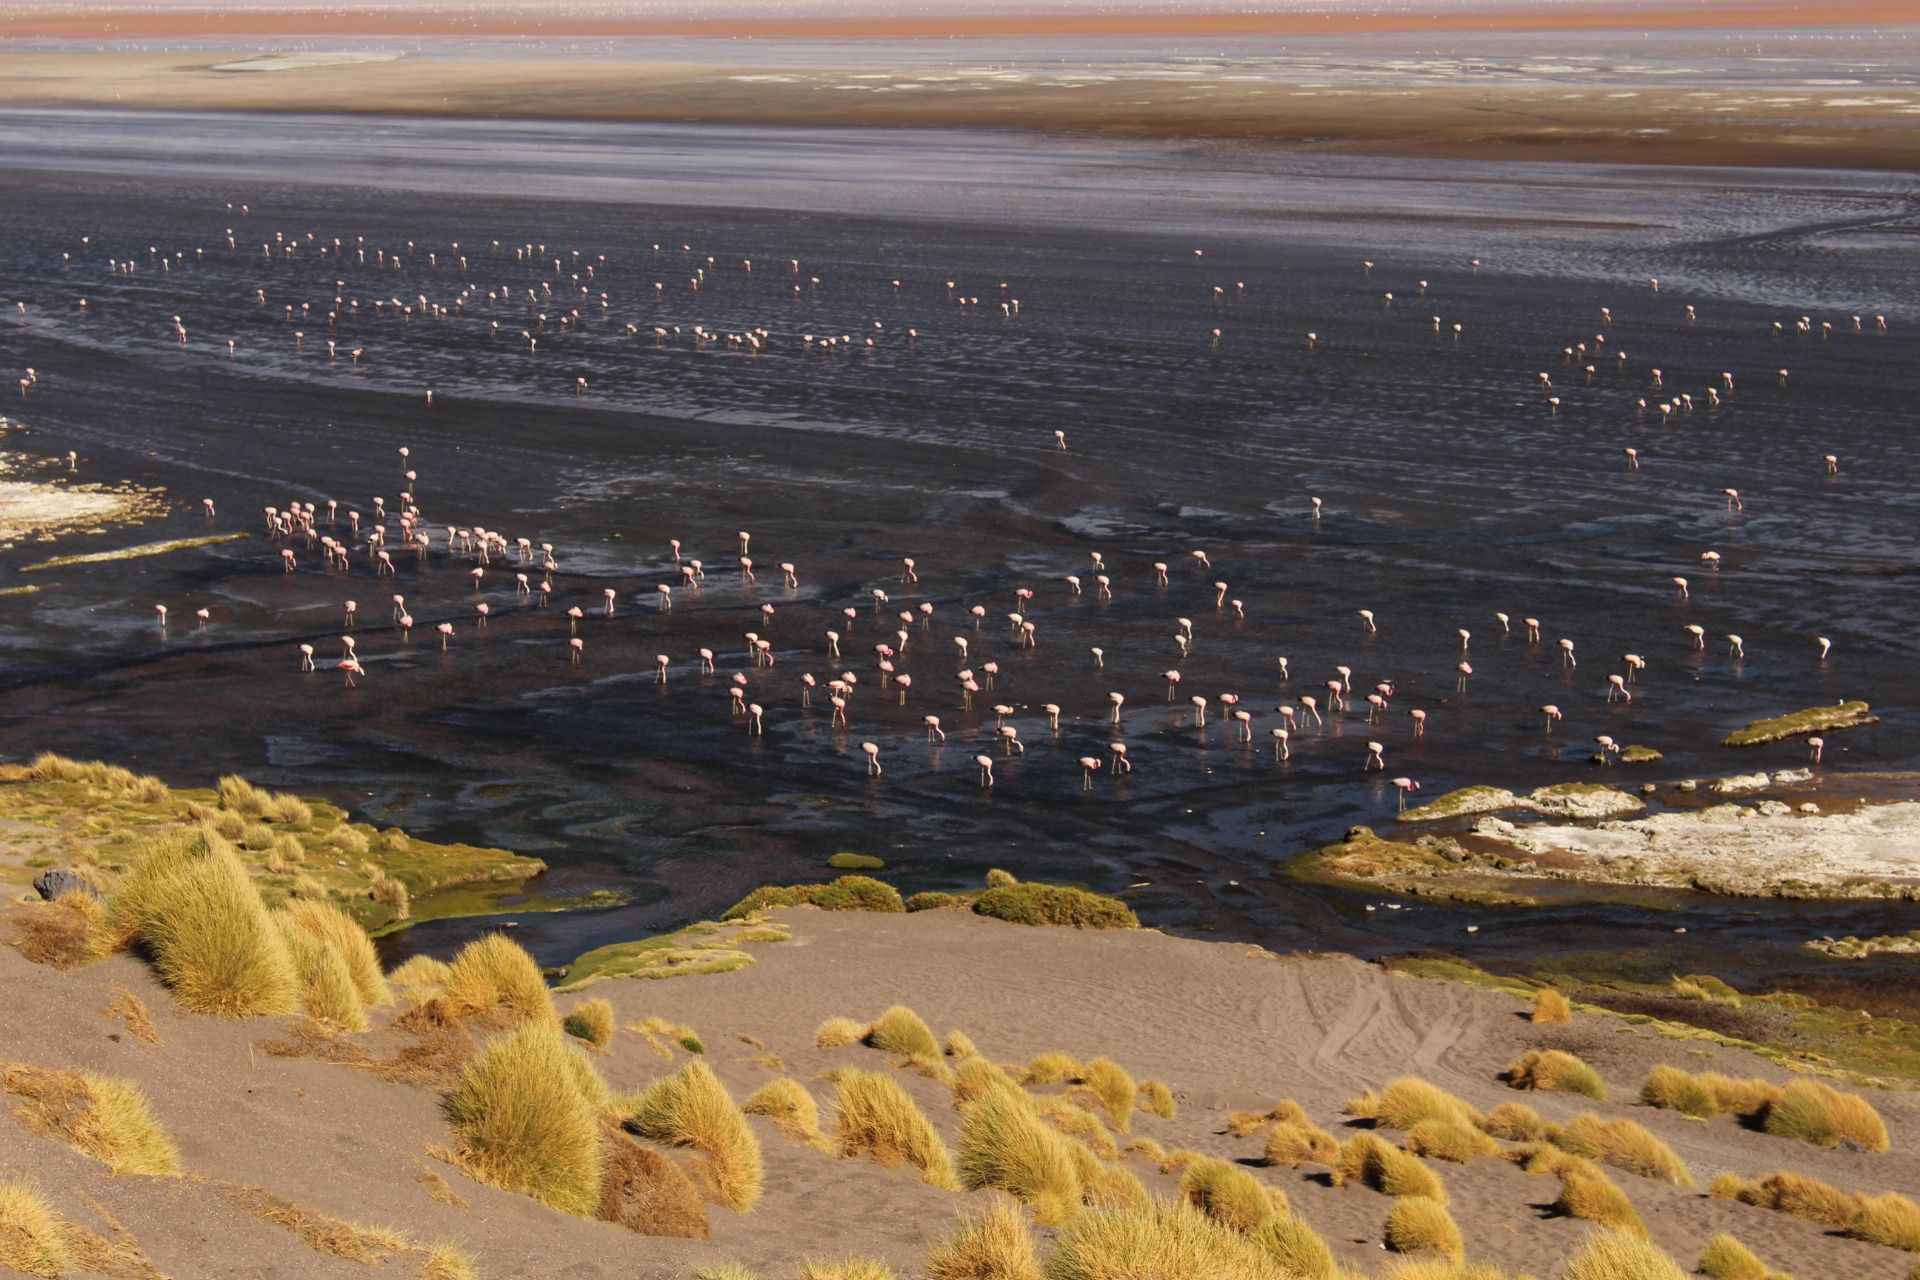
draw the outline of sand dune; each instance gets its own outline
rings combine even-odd
[[[1571,1027],[1533,1027],[1513,997],[1404,977],[1344,957],[1278,957],[1236,945],[1178,940],[1148,932],[1085,933],[1014,926],[948,911],[894,916],[800,910],[775,912],[793,941],[755,946],[758,962],[737,972],[664,981],[605,980],[589,990],[612,999],[622,1023],[653,1014],[692,1026],[706,1041],[708,1061],[738,1098],[776,1074],[740,1036],[754,1036],[830,1111],[832,1087],[817,1078],[835,1065],[887,1070],[887,1056],[866,1048],[815,1049],[814,1027],[831,1014],[870,1019],[895,1000],[915,1006],[940,1033],[960,1027],[994,1060],[1023,1061],[1045,1050],[1111,1055],[1138,1076],[1167,1079],[1180,1099],[1178,1119],[1136,1118],[1136,1135],[1245,1162],[1258,1156],[1262,1140],[1225,1133],[1226,1113],[1295,1099],[1336,1134],[1345,1098],[1403,1073],[1417,1073],[1484,1109],[1519,1097],[1495,1078],[1501,1066],[1529,1046],[1558,1045],[1579,1051],[1613,1087],[1603,1115],[1630,1115],[1673,1145],[1702,1183],[1724,1168],[1754,1177],[1784,1166],[1857,1190],[1920,1186],[1920,1106],[1909,1094],[1872,1094],[1895,1136],[1892,1153],[1825,1151],[1743,1129],[1726,1116],[1707,1124],[1628,1104],[1649,1066],[1661,1061],[1782,1080],[1780,1069],[1736,1051],[1664,1040],[1611,1017],[1581,1014]],[[809,1150],[754,1119],[768,1162],[767,1195],[750,1215],[713,1211],[711,1241],[646,1239],[474,1183],[429,1153],[449,1140],[436,1092],[309,1059],[272,1057],[257,1046],[282,1033],[284,1018],[229,1022],[179,1015],[139,961],[122,956],[66,973],[36,966],[0,946],[0,1024],[9,1029],[3,1057],[136,1079],[183,1150],[184,1180],[119,1177],[0,1116],[0,1172],[29,1172],[60,1211],[105,1234],[117,1220],[164,1274],[201,1277],[361,1275],[366,1267],[319,1254],[235,1203],[233,1187],[255,1185],[313,1211],[471,1247],[485,1276],[678,1277],[716,1259],[742,1260],[764,1278],[788,1276],[803,1253],[887,1257],[909,1275],[958,1209],[983,1197],[936,1191],[903,1172]],[[1655,1239],[1689,1264],[1711,1232],[1730,1228],[1774,1265],[1800,1275],[1899,1280],[1912,1260],[1895,1250],[1832,1237],[1798,1219],[1619,1173]],[[1589,1231],[1584,1224],[1543,1214],[1553,1180],[1528,1177],[1504,1160],[1441,1166],[1474,1256],[1551,1276]],[[1252,1170],[1282,1188],[1348,1264],[1377,1275],[1386,1198],[1361,1188],[1333,1189],[1311,1166]],[[676,1067],[624,1032],[599,1064],[616,1092],[634,1089]],[[145,1046],[100,1013],[120,987],[136,991],[153,1007],[162,1045]],[[944,1085],[903,1070],[896,1076],[951,1141],[958,1122]],[[1563,1094],[1529,1094],[1526,1101],[1561,1121],[1595,1104]],[[1174,1182],[1137,1156],[1125,1162],[1151,1188],[1170,1193]],[[421,1177],[442,1174],[465,1208],[433,1198]],[[391,1029],[363,1038],[377,1052],[405,1038]]]

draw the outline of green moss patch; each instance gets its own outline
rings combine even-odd
[[[1868,704],[1862,701],[1850,701],[1831,706],[1815,707],[1767,719],[1753,721],[1723,739],[1722,746],[1740,747],[1764,744],[1800,736],[1845,730],[1876,722],[1878,718],[1871,715]]]
[[[559,992],[573,992],[603,980],[613,978],[658,979],[733,971],[753,963],[753,956],[742,948],[749,944],[784,942],[792,936],[785,927],[766,922],[753,915],[730,921],[697,923],[672,934],[603,946],[584,953],[569,965],[554,989]]]

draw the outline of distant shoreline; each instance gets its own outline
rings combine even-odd
[[[713,66],[540,58],[299,62],[266,72],[223,69],[248,56],[228,49],[185,53],[0,53],[0,107],[97,108],[137,110],[872,128],[974,128],[1131,137],[1208,139],[1326,153],[1458,159],[1920,172],[1920,95],[1862,97],[1798,90],[1792,107],[1751,90],[1717,89],[1676,94],[1656,85],[1625,93],[1619,87],[1355,85],[1338,89],[1281,82],[1161,82],[1128,78],[1065,85],[1023,80],[974,79],[962,90],[873,88],[866,76],[855,93],[841,69]]]
[[[653,18],[519,16],[510,9],[500,12],[381,9],[357,12],[320,8],[268,11],[210,5],[198,10],[158,11],[121,6],[0,14],[0,39],[68,39],[107,40],[282,36],[614,37],[677,36],[848,39],[960,38],[1069,35],[1092,36],[1326,35],[1387,33],[1609,31],[1915,25],[1911,0],[1845,0],[1813,9],[1785,0],[1737,0],[1733,2],[1636,6],[1619,4],[1545,10],[1519,5],[1425,12],[1201,12],[997,13],[919,17]]]

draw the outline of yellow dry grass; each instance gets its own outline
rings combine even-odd
[[[413,1247],[406,1237],[390,1229],[349,1222],[306,1207],[255,1186],[219,1183],[232,1203],[266,1223],[291,1232],[315,1252],[370,1266],[382,1264],[390,1254],[404,1253]]]
[[[1081,1205],[1082,1183],[1072,1141],[1041,1123],[1020,1099],[992,1091],[966,1109],[957,1140],[959,1180],[969,1189],[997,1188],[1030,1206],[1041,1223],[1058,1226],[1071,1220]]]
[[[1594,1233],[1579,1252],[1568,1261],[1563,1280],[1687,1280],[1686,1272],[1658,1247],[1635,1235],[1603,1230]]]
[[[838,1076],[835,1135],[840,1155],[850,1158],[868,1156],[885,1166],[909,1165],[919,1170],[924,1183],[945,1190],[959,1189],[950,1155],[938,1132],[894,1077],[876,1072],[847,1071]]]
[[[939,1042],[927,1024],[910,1008],[896,1005],[888,1009],[866,1029],[864,1040],[874,1048],[912,1058],[937,1060],[942,1056]]]
[[[1116,1063],[1105,1057],[1096,1057],[1086,1063],[1081,1074],[1081,1082],[1100,1102],[1107,1110],[1117,1132],[1124,1134],[1130,1132],[1131,1120],[1139,1090],[1131,1075]]]
[[[816,1047],[823,1048],[841,1047],[859,1042],[865,1036],[867,1028],[851,1018],[837,1016],[825,1020],[817,1030],[815,1038]]]
[[[1408,1130],[1423,1121],[1431,1120],[1471,1128],[1479,1114],[1462,1100],[1423,1080],[1413,1077],[1401,1077],[1390,1082],[1382,1094],[1376,1095],[1370,1090],[1349,1101],[1346,1108],[1347,1114],[1374,1121],[1378,1128]]]
[[[1387,1143],[1373,1133],[1361,1132],[1343,1144],[1332,1170],[1332,1180],[1336,1187],[1358,1183],[1394,1197],[1423,1196],[1445,1205],[1450,1201],[1444,1184],[1436,1173],[1416,1157]]]
[[[956,1107],[963,1107],[992,1091],[1023,1100],[1028,1096],[1021,1087],[1004,1069],[983,1057],[964,1058],[955,1069],[949,1083]]]
[[[483,936],[466,945],[453,960],[440,997],[457,1016],[468,1016],[503,1009],[516,1018],[552,1020],[554,1016],[551,993],[537,963],[524,949],[504,935],[496,933]]]
[[[1760,1258],[1733,1236],[1722,1233],[1710,1238],[1695,1268],[1714,1280],[1768,1280],[1769,1270]]]
[[[1280,1120],[1274,1123],[1268,1135],[1263,1156],[1269,1165],[1298,1165],[1303,1163],[1332,1164],[1339,1158],[1341,1148],[1338,1140],[1331,1134],[1307,1121]]]
[[[1236,1231],[1249,1232],[1285,1208],[1284,1201],[1277,1206],[1267,1187],[1246,1170],[1221,1159],[1203,1156],[1187,1165],[1182,1171],[1179,1183],[1179,1195],[1211,1218]]]
[[[163,1040],[146,1004],[137,994],[125,988],[115,988],[108,1006],[101,1011],[103,1017],[123,1019],[129,1035],[139,1042],[152,1046],[161,1046]]]
[[[1155,1078],[1141,1083],[1139,1087],[1139,1106],[1142,1110],[1166,1120],[1175,1120],[1177,1113],[1177,1102],[1171,1088],[1165,1083]]]
[[[60,1220],[34,1188],[17,1180],[0,1181],[0,1266],[40,1280],[55,1280],[67,1272],[72,1262]]]
[[[1081,1077],[1083,1068],[1079,1060],[1063,1052],[1054,1051],[1038,1055],[1027,1065],[1023,1081],[1027,1085],[1039,1085],[1075,1081]]]
[[[1550,987],[1542,987],[1536,993],[1531,1007],[1530,1021],[1535,1024],[1567,1024],[1573,1021],[1571,1005],[1559,991]]]
[[[1513,1088],[1527,1090],[1547,1090],[1573,1092],[1598,1100],[1605,1100],[1605,1087],[1597,1073],[1575,1055],[1562,1050],[1531,1050],[1507,1068],[1506,1077]]]
[[[745,1113],[767,1116],[781,1132],[790,1138],[816,1144],[821,1138],[817,1105],[810,1092],[799,1082],[789,1077],[779,1077],[764,1084],[746,1099],[742,1109]]]
[[[1464,1245],[1460,1231],[1446,1207],[1428,1197],[1412,1196],[1397,1199],[1390,1210],[1385,1224],[1384,1235],[1387,1248],[1400,1253],[1436,1252],[1457,1263],[1464,1258]]]
[[[52,901],[29,903],[11,916],[15,929],[12,945],[29,961],[57,969],[72,969],[98,958],[96,938],[105,917],[105,907],[93,894],[78,891],[67,893]]]
[[[416,1280],[477,1280],[478,1274],[473,1256],[469,1251],[450,1243],[438,1243],[428,1247],[423,1255]]]
[[[1564,1127],[1549,1129],[1549,1141],[1562,1150],[1676,1186],[1692,1187],[1695,1183],[1685,1164],[1666,1143],[1633,1121],[1626,1119],[1604,1119],[1593,1112],[1584,1112]]]
[[[923,1264],[927,1280],[1043,1280],[1024,1213],[1012,1202],[997,1200],[982,1212],[965,1214],[950,1233],[930,1249]]]
[[[615,1031],[616,1019],[612,1003],[604,998],[594,997],[577,1002],[564,1019],[563,1028],[568,1034],[600,1051],[606,1051],[611,1044]]]
[[[583,1086],[580,1067],[592,1068],[566,1044],[555,1024],[530,1021],[491,1042],[466,1069],[446,1104],[461,1167],[481,1182],[530,1195],[558,1210],[582,1217],[593,1217],[599,1205],[602,1157],[598,1113]]]
[[[758,1203],[763,1183],[762,1155],[758,1140],[721,1082],[704,1062],[692,1061],[676,1073],[660,1079],[620,1107],[629,1128],[640,1135],[668,1145],[696,1150],[707,1158],[705,1172],[717,1202],[736,1212],[748,1212]]]
[[[1560,1190],[1551,1208],[1559,1214],[1592,1222],[1619,1232],[1642,1237],[1646,1235],[1645,1227],[1627,1195],[1596,1166],[1578,1157],[1569,1157],[1552,1170],[1559,1179]]]
[[[848,1257],[839,1260],[804,1259],[797,1275],[797,1280],[900,1280],[898,1273],[886,1263],[871,1259],[856,1257]]]
[[[167,833],[147,842],[110,902],[103,930],[107,947],[118,949],[140,943],[151,957],[162,980],[185,1010],[230,1017],[291,1013],[299,1007],[300,991],[292,959],[252,880],[229,845],[205,826]]]
[[[273,919],[292,959],[305,1011],[314,1021],[348,1032],[364,1032],[370,1026],[366,1010],[345,959],[330,946],[325,938],[296,924],[285,911],[273,912]],[[324,908],[326,904],[309,902],[294,904]]]
[[[332,902],[295,899],[288,902],[279,912],[283,925],[289,925],[323,942],[343,964],[362,1003],[370,1008],[392,1003],[393,994],[383,973],[372,940],[361,926]]]
[[[1182,1200],[1153,1202],[1147,1206],[1090,1209],[1061,1232],[1046,1269],[1047,1280],[1164,1280],[1191,1277],[1231,1277],[1235,1280],[1292,1280],[1291,1275],[1247,1237],[1216,1222]]]
[[[1330,1248],[1322,1237],[1298,1213],[1279,1213],[1264,1222],[1250,1234],[1250,1239],[1260,1251],[1278,1263],[1287,1275],[1305,1280],[1334,1280],[1343,1275]]]
[[[1842,1093],[1818,1081],[1802,1079],[1793,1082],[1764,1109],[1761,1123],[1767,1133],[1830,1148],[1846,1143],[1872,1151],[1886,1151],[1890,1144],[1884,1122],[1872,1105],[1857,1095]]]
[[[1731,1174],[1721,1174],[1714,1179],[1708,1194],[1716,1198],[1734,1199],[1744,1203],[1785,1213],[1837,1230],[1847,1230],[1860,1214],[1865,1200],[1860,1195],[1802,1175],[1783,1170],[1753,1182]]]
[[[432,956],[414,955],[387,974],[387,980],[391,987],[422,995],[436,994],[442,990],[451,974],[451,965]]]
[[[15,1099],[14,1114],[34,1132],[55,1139],[107,1165],[114,1175],[174,1176],[180,1172],[178,1149],[153,1116],[143,1093],[132,1082],[104,1076],[0,1061],[0,1090]]]

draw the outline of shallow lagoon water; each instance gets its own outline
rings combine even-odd
[[[478,525],[556,545],[555,608],[524,610],[500,568],[483,588],[495,620],[476,634],[467,560],[400,556],[397,583],[323,575],[313,552],[288,576],[267,539],[36,577],[41,593],[0,601],[0,746],[104,756],[184,782],[228,770],[321,794],[421,834],[500,843],[567,865],[566,883],[633,887],[632,906],[522,923],[543,959],[716,911],[757,883],[815,878],[834,850],[880,853],[904,890],[974,885],[989,866],[1113,890],[1142,882],[1150,921],[1267,943],[1378,952],[1434,943],[1492,956],[1672,943],[1677,921],[1707,957],[1738,939],[1761,969],[1810,935],[1913,928],[1911,907],[1698,901],[1642,892],[1509,914],[1430,907],[1364,913],[1366,896],[1290,886],[1272,859],[1393,815],[1393,788],[1360,770],[1369,738],[1425,789],[1594,779],[1593,734],[1660,747],[1659,780],[1801,764],[1796,743],[1737,755],[1714,744],[1744,720],[1846,696],[1874,702],[1884,723],[1829,742],[1829,771],[1915,769],[1913,585],[1920,568],[1920,345],[1905,304],[1920,283],[1920,222],[1909,180],[1890,175],[1469,164],[1303,156],[1231,146],[976,134],[10,112],[1,116],[0,280],[29,313],[0,317],[0,362],[41,371],[6,448],[83,457],[83,477],[166,485],[180,513],[112,539],[127,544],[203,531],[197,500],[216,499],[220,529],[257,528],[262,505],[396,496],[406,444],[429,527]],[[1344,663],[1359,690],[1396,686],[1384,726],[1351,712],[1271,759],[1272,706],[1322,685]],[[864,678],[847,731],[798,706],[799,673],[828,674],[821,634],[856,606],[844,664]],[[358,598],[362,688],[295,671],[299,641],[335,655],[342,599]],[[873,646],[922,601],[936,612],[896,661],[916,682],[905,709],[872,687]],[[1107,753],[1107,691],[1125,691],[1133,776],[1083,791],[1076,756]],[[403,255],[400,271],[313,252],[262,256],[260,242],[308,235]],[[656,611],[671,536],[712,567],[705,589]],[[1003,673],[966,714],[952,685],[956,634]],[[576,291],[574,249],[597,271],[581,303],[484,304],[487,289]],[[1250,747],[1184,701],[1230,691],[1255,715]],[[727,714],[726,680],[738,670],[769,715],[758,740]],[[374,299],[452,301],[465,283],[480,287],[459,316],[393,318]],[[1650,660],[1631,707],[1604,701],[1621,652]],[[762,353],[691,339],[691,327],[769,331]],[[1004,618],[1024,585],[1040,647],[1014,648]],[[1004,698],[1028,754],[1001,756],[989,705]],[[587,662],[567,665],[563,610],[584,607]],[[1605,334],[1604,351],[1591,385],[1561,349]],[[386,623],[393,590],[420,620],[408,645]],[[736,529],[752,531],[757,587],[734,570]],[[747,666],[744,632],[775,641],[776,668]],[[407,941],[439,950],[476,925],[434,925]],[[1685,391],[1695,406],[1665,420],[1637,404]],[[1459,627],[1472,631],[1470,690],[1455,690]],[[1107,560],[1116,598],[1092,596],[1090,551]],[[881,744],[884,779],[863,775],[863,740]],[[324,322],[336,279],[359,307]],[[998,786],[975,786],[979,751],[995,755]],[[1722,408],[1704,402],[1723,369],[1737,379]],[[933,749],[919,724],[932,711],[952,737]],[[1195,622],[1190,658],[1172,644],[1177,617]],[[1568,717],[1549,737],[1535,709],[1550,701]],[[7,577],[46,547],[0,552]],[[1171,705],[1158,673],[1177,664],[1185,680]],[[698,645],[719,655],[715,678],[691,666]],[[1214,608],[1216,579],[1248,615]],[[1065,708],[1057,743],[1037,707]]]

